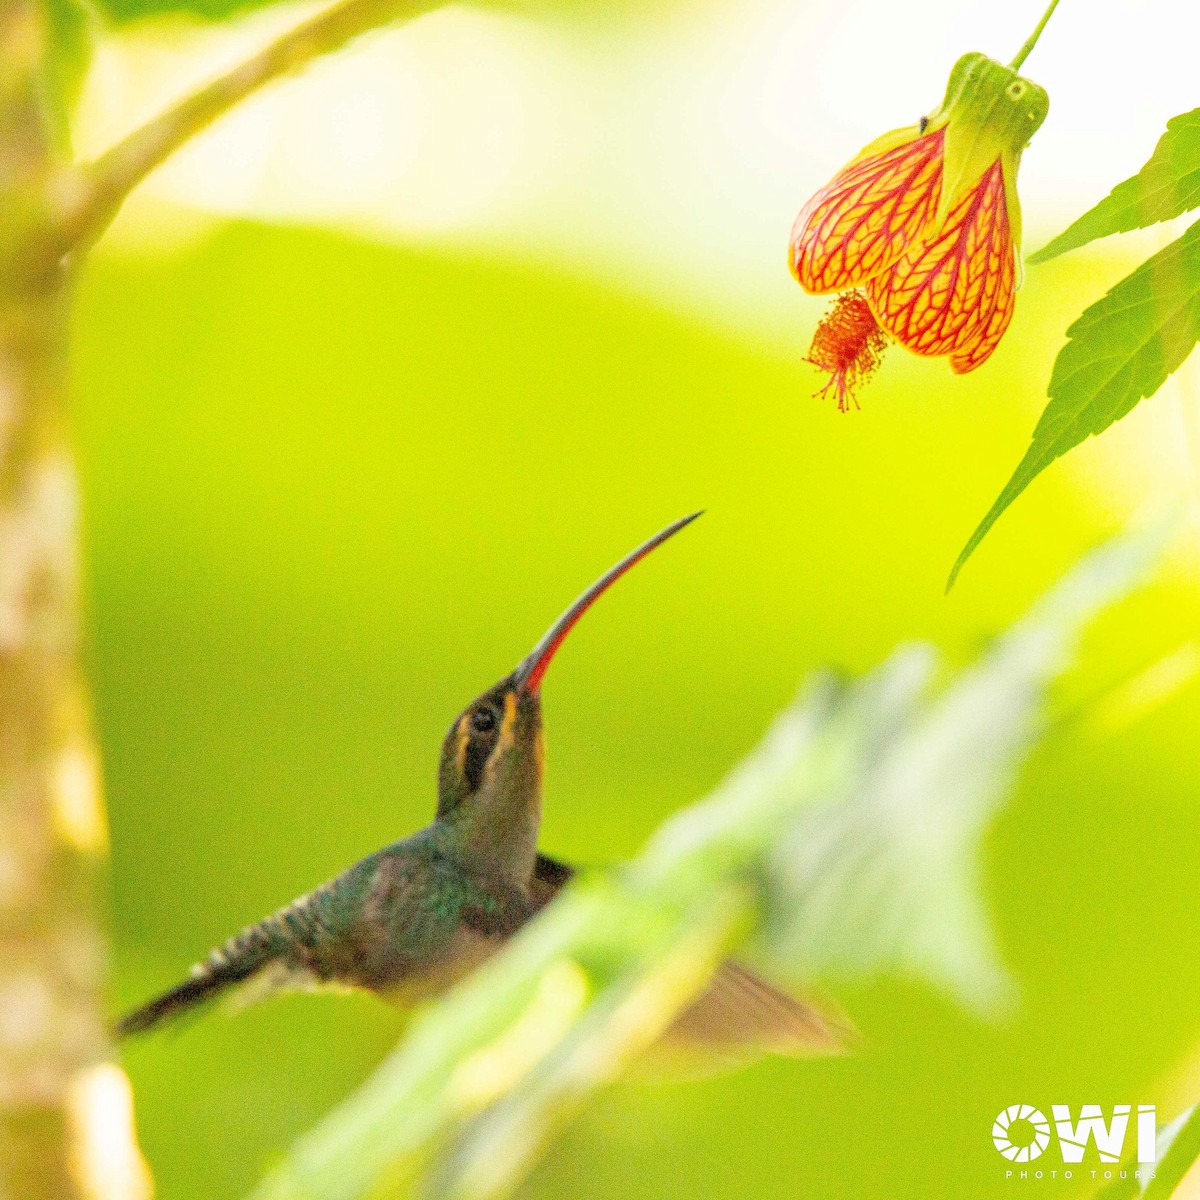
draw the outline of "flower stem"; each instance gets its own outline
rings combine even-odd
[[[1036,44],[1057,6],[1059,0],[1051,0],[1036,27],[1008,66],[1015,71],[1020,68]]]

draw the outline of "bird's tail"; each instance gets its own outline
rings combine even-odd
[[[285,928],[278,914],[248,928],[211,952],[204,961],[193,966],[187,979],[124,1016],[116,1026],[117,1035],[122,1038],[152,1030],[165,1022],[213,999],[227,990],[244,983],[280,961],[289,946]]]

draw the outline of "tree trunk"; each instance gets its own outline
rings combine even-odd
[[[69,178],[56,131],[49,67],[51,47],[40,0],[0,0],[0,1200],[134,1196],[139,1165],[107,1134],[107,1167],[97,1157],[99,1105],[120,1130],[123,1075],[102,1064],[110,1049],[104,1016],[105,955],[101,895],[107,838],[87,704],[79,673],[78,494],[67,423],[65,351],[71,289],[67,269],[42,253],[59,190]]]

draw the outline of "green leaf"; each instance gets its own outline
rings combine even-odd
[[[1154,1177],[1140,1180],[1133,1179],[1134,1165],[1127,1166],[1125,1179],[1116,1178],[1097,1193],[1095,1200],[1168,1200],[1200,1155],[1200,1104],[1186,1110],[1159,1132],[1156,1142],[1156,1165],[1153,1169]],[[1148,1176],[1151,1168],[1144,1166],[1139,1169]]]
[[[1200,1155],[1200,1104],[1187,1110],[1160,1133],[1156,1145],[1157,1165],[1154,1178],[1147,1185],[1144,1192],[1145,1200],[1164,1200],[1172,1194]]]
[[[1145,573],[1157,539],[1148,533],[1115,541],[1088,556],[974,665],[960,673],[941,694],[914,708],[876,763],[835,806],[809,809],[777,842],[774,891],[785,898],[782,913],[766,926],[773,970],[780,975],[852,978],[884,972],[926,979],[976,1009],[992,1008],[1008,999],[1012,988],[996,952],[978,878],[981,845],[987,826],[1009,791],[1014,774],[1040,733],[1039,705],[1047,684],[1065,668],[1081,627]],[[937,829],[937,837],[904,835],[903,831]]]
[[[952,587],[962,567],[1004,511],[1049,464],[1088,438],[1099,433],[1129,413],[1141,399],[1151,396],[1183,362],[1200,338],[1200,221],[1189,228],[1184,235],[1144,263],[1084,312],[1068,330],[1068,341],[1056,359],[1049,386],[1049,401],[1033,434],[1031,445],[1009,480],[962,550],[948,578],[947,591]]]
[[[1200,107],[1170,120],[1150,159],[1137,175],[1121,183],[1103,200],[1030,258],[1029,262],[1035,264],[1047,261],[1098,238],[1145,227],[1171,219],[1200,206],[1200,112]]]

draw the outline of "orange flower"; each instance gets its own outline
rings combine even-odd
[[[790,270],[806,292],[823,294],[855,290],[855,321],[846,323],[846,307],[836,307],[818,329],[808,360],[828,371],[843,410],[856,385],[875,368],[886,337],[921,356],[948,357],[956,374],[974,370],[992,354],[1011,321],[1018,278],[1020,212],[1015,183],[1021,152],[1049,111],[1046,91],[983,54],[967,54],[953,67],[942,107],[917,125],[892,132],[868,146],[806,204],[792,228]],[[877,328],[862,316],[868,311]]]

